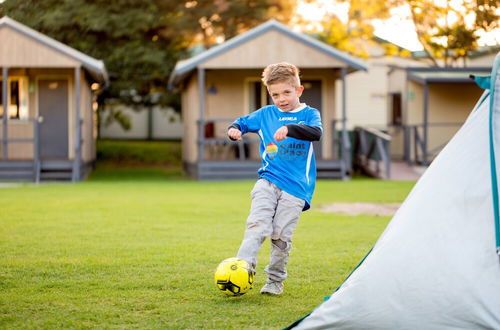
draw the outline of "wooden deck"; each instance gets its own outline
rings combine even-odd
[[[73,177],[73,172],[74,162],[71,160],[42,160],[38,166],[35,161],[25,160],[0,160],[0,181],[8,182],[23,181],[21,182],[53,181],[71,181]],[[80,167],[80,178],[84,178],[88,172],[91,165],[89,164],[82,164]]]
[[[391,161],[391,176],[388,180],[399,181],[417,181],[423,174],[427,168],[426,166],[422,166],[410,165],[403,161]]]
[[[35,164],[33,161],[19,161],[10,160],[6,161],[0,161],[0,181],[36,181],[36,177]]]

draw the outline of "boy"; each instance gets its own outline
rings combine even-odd
[[[263,71],[262,79],[275,105],[266,106],[244,117],[239,118],[228,128],[228,136],[233,140],[241,140],[244,133],[251,132],[257,133],[261,139],[260,152],[263,166],[258,170],[259,178],[251,192],[252,200],[251,210],[247,221],[245,235],[236,257],[246,260],[255,269],[258,251],[266,237],[271,238],[271,251],[270,262],[265,269],[268,279],[260,293],[278,295],[283,293],[283,282],[287,276],[286,266],[291,248],[292,236],[301,212],[309,208],[315,185],[316,169],[312,141],[318,141],[322,134],[322,125],[319,111],[304,104],[299,99],[305,87],[300,85],[299,70],[293,65],[286,62],[268,65]]]

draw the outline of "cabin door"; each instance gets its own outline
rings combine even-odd
[[[68,159],[68,91],[68,80],[64,79],[42,79],[38,81],[38,96],[39,114],[42,118],[42,122],[40,126],[40,155],[41,159]]]

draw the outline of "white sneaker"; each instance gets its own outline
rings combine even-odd
[[[265,294],[278,295],[282,294],[284,290],[284,286],[282,282],[270,281],[268,281],[263,287],[260,292],[261,294]]]

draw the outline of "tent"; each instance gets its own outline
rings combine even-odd
[[[461,128],[432,163],[414,187],[370,252],[337,290],[324,302],[307,316],[287,327],[297,329],[466,329],[500,329],[500,248],[499,201],[497,179],[500,169],[500,52],[495,59],[491,78],[475,77],[476,82],[486,90]]]

